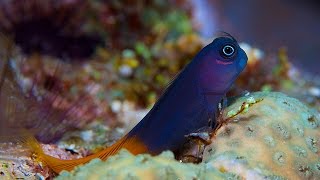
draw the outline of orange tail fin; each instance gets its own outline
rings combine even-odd
[[[108,157],[117,153],[121,148],[125,148],[133,154],[138,154],[145,153],[147,152],[147,148],[139,139],[135,137],[131,137],[129,138],[126,136],[117,141],[116,143],[109,147],[101,151],[86,157],[78,159],[72,160],[64,160],[53,157],[44,153],[40,145],[37,140],[33,137],[28,137],[26,138],[21,141],[29,147],[30,147],[33,152],[34,152],[41,162],[42,162],[49,166],[54,172],[59,173],[63,170],[70,171],[74,169],[74,167],[79,165],[84,164],[95,158],[99,158],[103,160],[107,159]]]
[[[52,108],[54,103],[58,106],[63,103],[58,98],[59,93],[55,90],[54,85],[50,85],[53,92],[44,94],[53,100],[43,101],[39,101],[37,97],[23,92],[18,83],[16,74],[10,65],[10,59],[13,55],[13,43],[4,35],[0,33],[0,140],[5,141],[17,140],[29,147],[36,154],[40,161],[46,164],[56,172],[58,173],[63,170],[71,171],[75,166],[89,162],[91,159],[98,158],[105,160],[110,156],[116,154],[121,148],[125,148],[134,154],[144,153],[147,152],[147,148],[138,138],[125,136],[113,145],[97,153],[84,158],[73,160],[62,160],[45,154],[40,145],[33,135],[39,135],[43,137],[51,137],[51,132],[55,133],[51,130],[56,127],[68,127],[68,124],[63,124],[63,121],[67,116],[70,121],[73,118],[79,119],[79,115],[76,108],[86,101],[84,97],[66,110],[56,109]],[[74,114],[78,114],[78,116],[73,117]],[[28,130],[25,130],[26,126]],[[49,142],[51,139],[47,139]]]

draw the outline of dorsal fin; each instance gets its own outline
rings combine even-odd
[[[157,100],[153,107],[159,107],[156,105],[160,104],[170,91],[172,89],[173,89],[175,84],[176,84],[178,83],[174,83],[180,78],[181,78],[182,73],[184,72],[187,67],[187,64],[183,69],[178,72],[169,82],[163,92]],[[151,111],[154,109],[152,108],[150,111]]]

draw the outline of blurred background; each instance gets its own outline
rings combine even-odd
[[[301,0],[261,0],[257,1],[253,0],[236,1],[226,0],[203,0],[197,1],[192,1],[196,21],[201,23],[200,32],[202,36],[211,37],[218,30],[223,30],[229,32],[234,35],[239,39],[247,42],[262,49],[267,52],[274,52],[280,47],[286,47],[288,50],[288,54],[294,64],[307,71],[320,75],[319,64],[317,59],[319,59],[320,41],[320,36],[316,34],[320,33],[320,25],[319,21],[320,13],[320,3],[315,0],[299,1]]]
[[[300,99],[311,106],[319,109],[320,90],[319,85],[318,54],[320,47],[319,3],[314,1],[264,0],[257,1],[251,0],[236,1],[226,0],[120,0],[32,0],[28,1],[12,0],[0,0],[0,30],[2,34],[1,49],[2,56],[10,51],[10,65],[14,76],[5,76],[8,83],[16,82],[11,86],[21,90],[22,95],[12,94],[13,90],[7,90],[5,97],[16,96],[17,102],[28,116],[31,123],[42,121],[41,126],[49,130],[36,134],[44,142],[52,142],[60,139],[64,133],[72,129],[82,129],[92,122],[98,122],[109,127],[126,127],[127,130],[139,121],[152,106],[170,81],[195,55],[198,51],[222,32],[228,32],[236,38],[249,57],[248,65],[227,96],[233,96],[241,94],[246,91],[280,91]],[[9,49],[4,44],[9,41],[13,45],[14,49]],[[5,58],[2,58],[1,72],[4,68]],[[104,142],[96,144],[104,144],[107,138],[100,138]]]

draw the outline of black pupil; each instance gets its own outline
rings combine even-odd
[[[229,46],[225,46],[223,49],[224,54],[227,56],[231,56],[234,52],[234,51],[233,47]]]

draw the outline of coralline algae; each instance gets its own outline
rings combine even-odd
[[[218,130],[212,140],[212,144],[206,147],[203,157],[203,162],[199,164],[181,163],[175,160],[172,152],[165,152],[158,156],[152,156],[145,154],[134,156],[124,150],[104,162],[96,159],[86,165],[78,167],[73,172],[64,172],[59,175],[57,179],[61,180],[66,179],[280,179],[320,179],[320,122],[319,113],[309,108],[297,100],[289,97],[281,93],[266,93],[258,92],[237,99],[234,103],[225,109],[223,115],[225,119],[232,113],[239,110],[244,101],[249,104],[259,99],[264,99],[249,106],[241,113],[230,118],[228,123]]]

